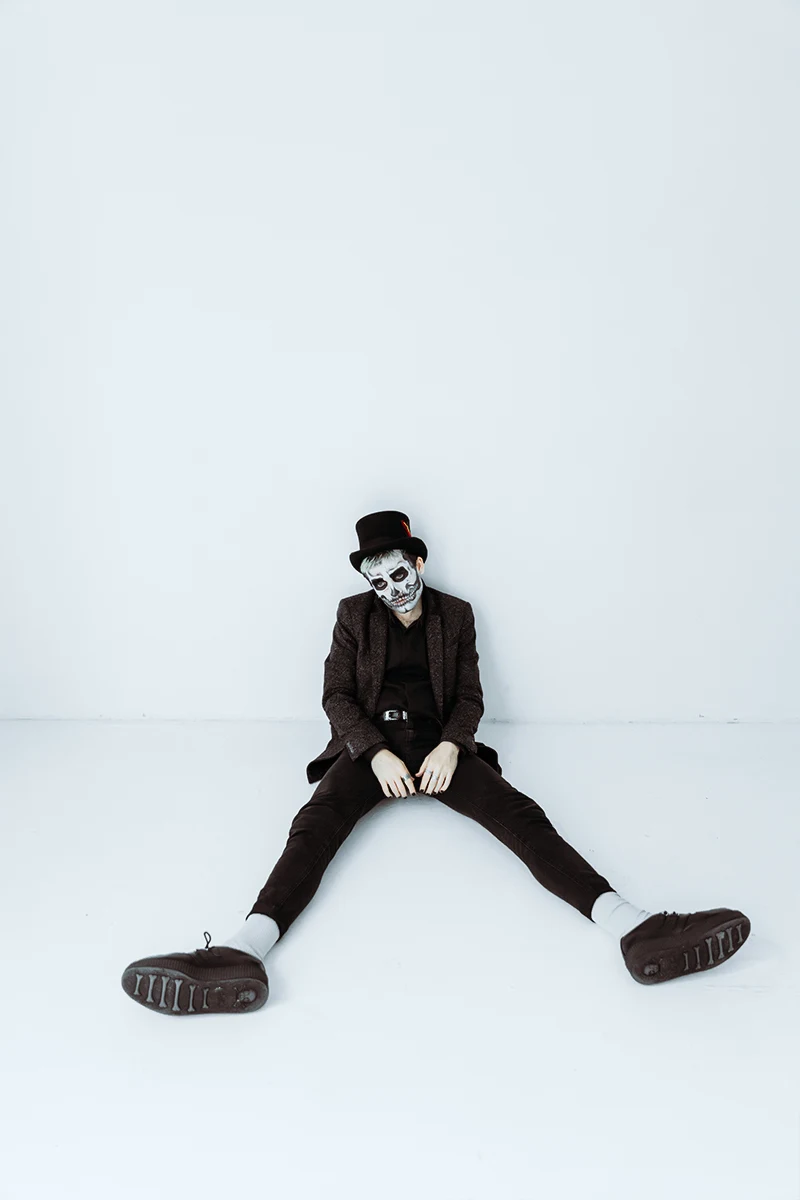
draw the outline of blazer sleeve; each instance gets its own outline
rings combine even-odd
[[[356,674],[357,641],[346,623],[343,600],[339,602],[330,650],[325,660],[322,705],[335,733],[343,738],[351,759],[355,760],[374,746],[373,754],[367,756],[370,761],[379,748],[386,746],[385,736],[372,722],[357,701]]]
[[[453,741],[474,754],[478,752],[474,737],[485,708],[479,670],[479,656],[476,645],[476,632],[474,614],[471,604],[465,601],[464,615],[459,634],[457,657],[457,678],[454,704],[441,734],[441,741]]]

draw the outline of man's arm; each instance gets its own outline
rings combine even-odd
[[[440,740],[452,742],[476,754],[475,734],[484,709],[483,695],[478,664],[479,656],[476,645],[476,634],[474,616],[471,604],[465,601],[466,607],[459,635],[457,669],[456,700],[447,722],[442,731]]]
[[[322,706],[335,732],[344,738],[352,761],[374,747],[373,751],[365,756],[368,762],[380,748],[386,747],[385,735],[372,723],[356,700],[356,639],[344,623],[343,614],[343,602],[339,602],[333,631],[331,648],[325,660]]]

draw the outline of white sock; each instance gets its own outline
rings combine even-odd
[[[591,920],[617,938],[621,938],[632,929],[652,915],[648,910],[640,909],[626,901],[616,891],[610,891],[600,895],[594,903],[591,912]]]
[[[280,935],[280,930],[274,919],[260,913],[251,913],[246,919],[244,925],[235,933],[220,944],[242,950],[258,958],[263,961],[269,951],[277,941]]]

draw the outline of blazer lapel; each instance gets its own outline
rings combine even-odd
[[[370,658],[371,676],[369,696],[369,715],[375,714],[384,675],[387,649],[388,633],[388,621],[391,615],[382,601],[373,594],[373,608],[370,614]]]
[[[429,588],[428,593],[429,608],[426,617],[426,637],[430,680],[435,700],[439,710],[440,719],[443,719],[443,641],[438,599],[433,590]]]
[[[373,594],[373,608],[370,614],[370,651],[371,681],[369,699],[370,713],[374,715],[384,678],[389,628],[389,620],[397,620],[378,597]],[[427,587],[426,640],[431,685],[440,716],[443,717],[443,640],[439,607],[435,589]]]

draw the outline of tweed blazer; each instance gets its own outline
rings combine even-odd
[[[330,722],[330,739],[323,751],[306,766],[308,783],[317,783],[340,754],[346,751],[354,761],[386,736],[373,720],[384,674],[390,621],[397,619],[372,589],[342,599],[338,605],[330,652],[324,662],[322,706]],[[484,707],[479,671],[474,614],[469,602],[424,584],[427,590],[426,639],[431,685],[442,723],[441,739],[460,744],[462,753],[475,753],[502,775],[496,750],[474,739]]]

